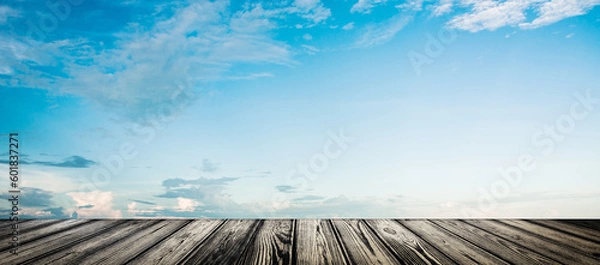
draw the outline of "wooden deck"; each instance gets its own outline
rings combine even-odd
[[[316,264],[560,264],[600,264],[600,221],[592,220],[419,220],[357,219],[259,220],[171,219],[117,220],[27,220],[20,223],[20,239],[19,255],[9,254],[10,223],[6,221],[0,222],[0,228],[7,232],[1,234],[0,264],[244,264],[286,264],[293,265]]]

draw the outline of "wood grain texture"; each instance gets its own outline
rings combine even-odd
[[[160,264],[178,264],[197,246],[203,243],[204,240],[218,229],[224,222],[223,220],[205,219],[194,220],[194,221],[173,234],[168,238],[137,256],[132,258],[128,263],[133,265]]]
[[[136,256],[171,235],[184,226],[190,223],[190,221],[176,220],[163,220],[147,228],[145,228],[139,233],[133,234],[119,241],[113,243],[108,246],[75,261],[69,262],[72,264],[86,265],[105,264],[123,264],[131,258]]]
[[[560,220],[558,221],[574,225],[591,229],[598,231],[600,231],[600,221],[598,220]]]
[[[117,225],[96,238],[91,238],[72,247],[57,251],[51,254],[34,258],[24,262],[24,264],[78,264],[80,260],[82,260],[122,240],[130,237],[137,233],[144,233],[143,229],[151,227],[160,221],[149,221],[135,220]]]
[[[535,251],[545,256],[564,264],[597,264],[597,262],[593,259],[577,253],[574,253],[563,246],[556,244],[538,236],[529,234],[515,228],[496,221],[486,220],[466,220],[466,222],[486,231],[530,249],[535,249]]]
[[[319,265],[343,265],[347,264],[343,251],[337,240],[331,224],[328,220],[312,219],[302,219],[296,221],[295,241],[296,265],[310,265],[314,264]]]
[[[400,223],[449,256],[455,261],[460,264],[509,264],[508,262],[458,237],[456,237],[427,220],[399,220]]]
[[[520,229],[546,239],[550,242],[564,246],[565,249],[569,249],[573,251],[579,251],[581,255],[600,256],[600,244],[573,236],[560,231],[522,220],[499,220],[499,222],[510,225],[518,229]],[[597,262],[600,263],[600,258]]]
[[[600,231],[567,223],[557,221],[553,220],[526,220],[531,222],[547,227],[582,238],[593,242],[600,243]]]
[[[409,230],[393,220],[385,219],[370,219],[365,222],[374,230],[376,235],[378,235],[391,252],[404,264],[457,264],[444,254],[416,235]]]
[[[292,246],[294,230],[294,220],[265,220],[257,234],[253,242],[250,243],[246,249],[244,254],[237,263],[240,265],[265,265],[269,264],[286,265],[291,265],[292,261]]]
[[[434,223],[462,238],[497,256],[501,257],[505,260],[513,264],[561,264],[558,262],[548,258],[538,253],[485,231],[466,223],[455,220],[433,220]]]
[[[2,260],[3,264],[20,264],[25,261],[29,260],[33,257],[39,256],[73,246],[88,239],[92,238],[107,230],[120,224],[126,221],[100,220],[101,221],[94,220],[83,225],[70,228],[48,236],[44,236],[34,241],[22,244],[19,248],[19,255],[10,255],[5,251],[0,254],[0,260]]]
[[[85,220],[67,220],[69,221],[61,220],[31,220],[33,221],[18,224],[18,230],[20,241],[23,242],[29,241],[35,238],[40,235],[47,235],[54,230],[58,230],[55,228],[50,228],[51,226],[60,227],[67,227],[76,223],[81,223]],[[0,237],[0,242],[5,241],[12,237],[12,228],[13,227],[9,226],[1,230],[3,231],[7,231],[7,233],[3,233]],[[0,248],[1,251],[5,248]]]
[[[398,264],[400,263],[381,241],[372,232],[362,220],[331,220],[346,252],[348,260],[353,264]]]
[[[0,230],[9,229],[13,225],[13,221],[8,220],[6,219],[2,219],[4,220],[0,220]],[[38,222],[38,223],[42,222],[61,221],[59,220],[41,220],[29,219],[25,219],[23,220],[18,220],[17,224],[20,225],[25,224],[29,222]]]
[[[537,264],[600,264],[600,231],[592,229],[600,221],[588,220],[422,220],[358,219],[294,219],[246,220],[192,219],[72,220],[33,220],[20,223],[20,243],[18,256],[9,253],[10,244],[0,246],[0,264],[185,264],[228,264],[235,265],[248,264],[255,265],[274,264],[278,265],[341,264]],[[9,242],[11,236],[0,234],[0,238]],[[5,226],[6,233],[10,232],[10,226]]]
[[[189,256],[184,260],[183,264],[235,264],[242,256],[247,246],[255,239],[257,232],[263,224],[264,220],[228,220],[222,226],[197,248],[191,252]]]

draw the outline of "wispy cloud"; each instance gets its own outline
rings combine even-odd
[[[142,204],[151,205],[157,205],[156,203],[148,201],[134,199],[130,199],[130,201]]]
[[[327,198],[323,196],[311,195],[307,195],[305,196],[304,196],[292,199],[296,202],[313,201],[321,201]]]
[[[595,6],[600,5],[600,1],[596,0],[552,0],[544,3],[538,8],[536,10],[539,16],[531,22],[527,23],[522,23],[518,26],[522,28],[536,28],[554,23],[567,18],[585,14]]]
[[[600,4],[599,0],[509,0],[505,1],[485,0],[481,1],[463,0],[459,3],[464,7],[470,8],[469,12],[457,15],[448,22],[448,26],[472,32],[484,30],[495,30],[502,27],[509,26],[517,26],[524,29],[532,29],[551,24],[567,18],[584,14],[593,7]],[[533,11],[537,16],[531,22],[527,22],[526,12]]]
[[[454,0],[440,0],[438,4],[433,5],[432,10],[432,14],[437,17],[448,13],[451,12],[454,5]]]
[[[354,27],[354,22],[351,22],[347,24],[342,27],[342,29],[348,31],[348,30],[352,30]]]
[[[356,43],[356,47],[370,47],[382,44],[387,42],[391,40],[395,35],[412,21],[414,17],[414,12],[402,12],[381,23],[373,25],[368,26],[365,31],[360,37]]]
[[[370,13],[372,8],[373,8],[378,5],[387,2],[387,0],[359,0],[358,2],[353,5],[350,11],[350,12],[355,13],[355,12],[362,13]]]
[[[281,185],[274,187],[280,192],[289,193],[293,193],[297,191],[297,188],[293,186],[287,185]]]
[[[527,0],[523,1],[511,0],[502,2],[493,0],[475,1],[469,1],[471,0],[461,3],[465,6],[471,6],[471,12],[459,15],[450,20],[447,24],[451,27],[474,32],[480,31],[485,29],[490,30],[495,30],[501,27],[508,26],[515,26],[525,20],[525,11],[538,0]]]
[[[79,38],[42,42],[21,37],[15,38],[0,34],[0,51],[8,60],[0,63],[0,67],[12,73],[17,83],[4,85],[49,89],[87,97],[97,102],[108,110],[119,114],[124,118],[142,123],[166,105],[173,105],[174,94],[195,95],[202,94],[208,82],[230,79],[250,79],[268,76],[263,74],[239,75],[232,70],[235,64],[261,64],[290,65],[295,64],[291,46],[283,41],[275,40],[271,31],[281,27],[279,23],[295,16],[307,21],[308,26],[321,23],[332,15],[330,10],[317,0],[296,0],[289,6],[270,5],[270,9],[265,9],[262,4],[252,4],[239,11],[231,12],[229,1],[221,0],[214,1],[200,0],[181,6],[174,6],[171,16],[160,15],[149,26],[135,20],[119,32],[113,33],[119,40],[109,47],[84,38]],[[50,73],[36,66],[56,66]]]
[[[87,159],[83,157],[79,156],[72,156],[66,158],[61,162],[37,161],[20,160],[19,163],[24,164],[30,164],[48,166],[54,167],[73,168],[88,168],[92,166],[97,164],[95,161]],[[6,160],[0,160],[0,164],[9,164],[10,161]]]
[[[20,12],[8,6],[0,6],[0,24],[6,23],[7,19],[10,17],[18,17],[20,16]]]
[[[203,159],[202,162],[201,166],[197,168],[202,172],[207,173],[213,173],[219,170],[219,164],[217,163],[212,162],[208,159]]]

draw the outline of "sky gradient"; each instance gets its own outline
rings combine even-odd
[[[40,218],[96,217],[560,217],[600,217],[600,87],[600,0],[559,0],[495,1],[449,0],[421,1],[368,0],[327,1],[313,0],[277,1],[102,1],[64,0],[53,2],[22,0],[0,2],[0,83],[1,110],[0,137],[6,143],[10,132],[19,132],[21,156],[22,216]],[[0,170],[8,172],[8,146],[0,148]],[[8,198],[9,180],[0,180],[0,194]],[[9,202],[0,205],[0,212],[9,214]]]

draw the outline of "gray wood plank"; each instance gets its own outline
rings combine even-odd
[[[196,246],[200,244],[218,228],[218,227],[225,222],[223,220],[209,219],[198,219],[177,231],[171,236],[150,249],[135,257],[127,263],[133,265],[139,265],[154,264],[158,265],[163,264],[179,264]]]
[[[55,224],[68,221],[69,220],[31,220],[27,222],[22,222],[17,223],[17,228],[21,236],[32,231]],[[12,237],[11,232],[12,234],[12,224],[1,229],[2,233],[0,233],[0,241],[6,240]]]
[[[301,219],[296,221],[295,244],[296,253],[295,260],[297,265],[343,265],[347,264],[344,254],[340,245],[339,245],[330,222],[320,219]]]
[[[523,231],[496,221],[486,220],[466,220],[464,221],[486,231],[493,234],[518,244],[522,246],[526,246],[531,249],[535,249],[536,252],[565,264],[597,264],[597,261],[591,258],[578,254],[574,253],[563,246],[547,240],[538,236],[523,232]]]
[[[579,226],[591,229],[598,231],[600,231],[600,220],[570,220],[564,219],[566,220],[559,220],[560,222],[564,222],[570,224]]]
[[[28,244],[30,242],[38,240],[41,238],[53,236],[53,235],[64,231],[70,229],[92,222],[92,220],[80,220],[70,219],[57,222],[52,222],[44,221],[39,223],[31,222],[29,224],[37,224],[26,230],[28,231],[20,231],[19,242],[22,245]],[[0,252],[7,251],[11,246],[4,246],[0,248]],[[6,237],[1,239],[6,241],[8,237]]]
[[[71,228],[58,233],[40,238],[32,242],[23,244],[19,248],[19,255],[11,255],[7,252],[0,252],[0,260],[2,260],[3,264],[18,264],[37,256],[42,256],[47,253],[51,253],[56,250],[72,246],[113,228],[124,221],[104,220],[99,220],[97,221],[88,222],[83,225]]]
[[[265,220],[228,220],[223,225],[197,248],[184,260],[183,264],[233,264],[239,260],[247,246],[254,240],[256,233],[262,225]]]
[[[600,231],[567,223],[560,222],[555,220],[526,220],[531,222],[568,233],[593,242],[600,243]]]
[[[516,264],[561,264],[558,262],[548,258],[538,253],[492,234],[488,232],[466,223],[455,220],[431,220],[436,224],[451,232],[497,256],[501,257],[507,261]]]
[[[109,246],[126,238],[131,238],[133,234],[142,232],[142,230],[157,224],[160,221],[144,220],[128,220],[127,222],[119,224],[108,231],[99,236],[94,237],[70,247],[59,250],[50,255],[38,256],[24,262],[22,264],[79,264],[80,260],[84,259],[95,253],[96,253]]]
[[[32,220],[20,223],[20,256],[10,255],[8,244],[0,248],[0,264],[231,264],[270,264],[293,265],[322,264],[550,264],[600,264],[600,232],[581,225],[573,224],[576,220],[393,220],[380,219],[360,220],[276,219],[270,220],[175,220],[171,219],[101,220]],[[8,239],[9,235],[0,235],[0,239]]]
[[[86,265],[105,264],[123,264],[134,257],[161,241],[191,222],[188,220],[162,220],[148,228],[145,228],[120,241],[114,243],[79,260],[72,262],[72,264]]]
[[[600,244],[576,237],[557,230],[521,220],[498,220],[498,221],[526,231],[539,236],[560,245],[564,245],[566,249],[571,249],[581,251],[583,255],[588,255],[592,257],[596,256],[600,257]]]
[[[34,221],[41,222],[46,222],[57,221],[54,219],[49,219],[45,220],[39,219],[19,219],[17,222],[18,225],[23,224]],[[8,229],[12,226],[13,222],[13,221],[6,219],[2,218],[4,219],[0,220],[0,230]]]
[[[254,242],[251,242],[244,254],[238,261],[238,265],[265,265],[269,264],[286,265],[292,265],[292,245],[294,229],[294,221],[290,219],[285,220],[265,220],[264,223],[256,236]]]
[[[381,241],[372,232],[363,221],[359,220],[341,219],[331,220],[339,236],[347,255],[349,262],[355,264],[398,264],[400,263]]]
[[[375,232],[395,255],[404,264],[457,264],[444,254],[417,236],[409,230],[393,220],[387,219],[370,219],[365,221]]]
[[[462,239],[452,235],[438,226],[427,220],[397,220],[403,225],[432,245],[439,249],[459,264],[509,264],[508,262]]]

